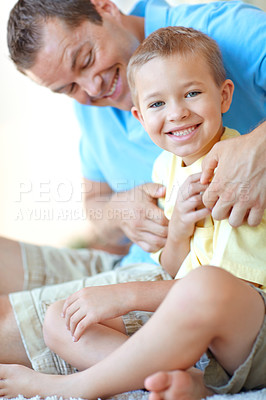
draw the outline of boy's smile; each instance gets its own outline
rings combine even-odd
[[[207,153],[220,138],[223,132],[222,114],[229,109],[233,90],[233,83],[227,79],[220,88],[216,84],[206,61],[199,55],[182,55],[174,54],[166,57],[156,57],[139,68],[135,76],[135,83],[139,106],[132,109],[133,115],[138,118],[152,139],[158,146],[183,158],[184,164],[189,165]]]

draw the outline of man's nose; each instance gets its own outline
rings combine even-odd
[[[99,74],[98,76],[90,77],[85,77],[85,76],[81,78],[79,84],[81,89],[86,92],[88,96],[93,98],[96,97],[100,97],[102,93],[102,79]]]

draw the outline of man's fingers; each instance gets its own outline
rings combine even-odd
[[[202,163],[202,172],[200,180],[202,184],[208,184],[213,177],[215,168],[218,166],[218,156],[215,151],[215,146],[214,146],[211,151],[207,154]]]
[[[247,207],[244,207],[243,203],[236,203],[231,210],[229,218],[229,223],[231,226],[236,228],[240,226],[245,222],[247,214]]]
[[[145,215],[147,222],[151,221],[153,223],[159,226],[156,227],[155,225],[151,228],[155,228],[156,229],[156,233],[163,229],[164,231],[167,230],[167,227],[169,223],[169,221],[166,217],[163,210],[158,207],[153,205],[153,207],[148,207],[145,211]],[[149,227],[145,225],[145,229]]]
[[[231,210],[232,206],[231,203],[225,202],[219,198],[218,200],[213,207],[213,208],[210,207],[211,210],[212,208],[211,214],[212,212],[212,217],[216,220],[221,220],[229,217]],[[205,202],[204,203],[205,205]]]
[[[166,237],[164,238],[151,234],[153,233],[146,232],[144,236],[138,242],[138,244],[144,251],[149,252],[155,252],[159,250],[166,245]]]
[[[259,225],[262,220],[264,213],[264,209],[260,208],[253,207],[249,212],[247,217],[247,221],[248,225],[252,226],[256,226]]]
[[[157,199],[165,196],[166,192],[166,188],[164,185],[156,183],[150,182],[151,183],[147,183],[142,186],[144,193],[153,198],[155,198]]]

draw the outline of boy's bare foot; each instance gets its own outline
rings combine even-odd
[[[213,392],[206,388],[203,382],[203,372],[194,368],[192,368],[187,371],[182,371],[160,372],[154,374],[145,379],[145,385],[146,389],[150,391],[149,400],[200,400],[205,397],[213,395]]]
[[[4,364],[0,364],[0,397],[9,398],[17,397],[19,394],[29,398],[38,395],[42,397],[53,395],[64,396],[62,397],[69,398],[70,396],[79,397],[79,393],[77,393],[77,387],[74,383],[76,379],[76,374],[66,376],[58,375],[51,375],[40,373],[21,365]],[[71,393],[76,386],[75,393]]]

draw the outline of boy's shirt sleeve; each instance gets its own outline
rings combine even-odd
[[[230,272],[239,278],[248,281],[261,285],[262,289],[266,291],[266,214],[265,210],[262,221],[257,227],[251,227],[246,223],[237,228],[230,227],[228,220],[220,221],[216,221],[217,226],[215,229],[215,234],[213,240],[213,244],[214,250],[212,259],[210,262],[211,265],[217,265]]]

